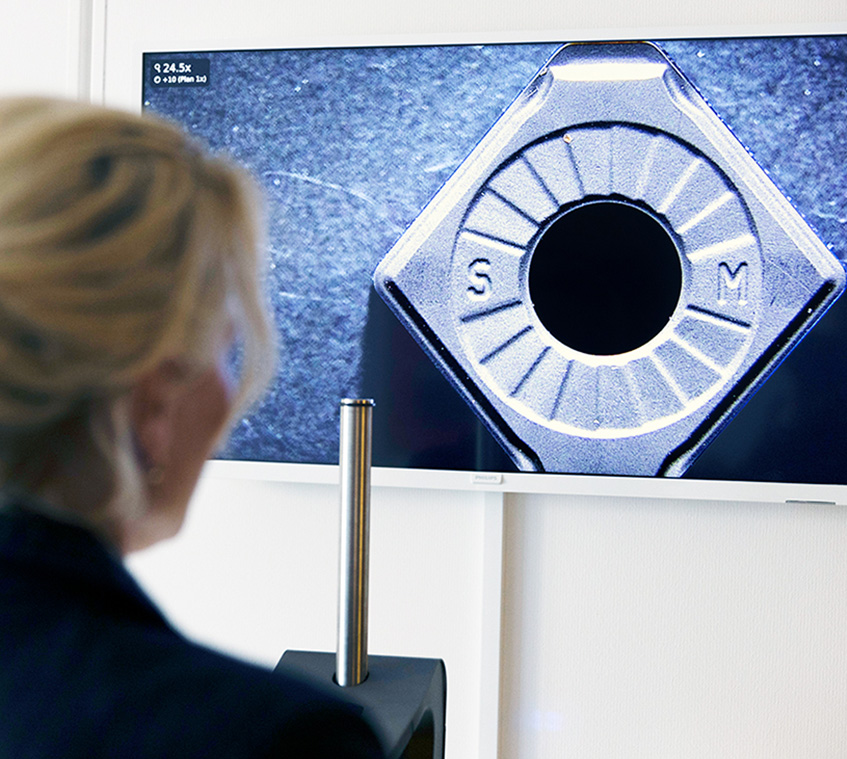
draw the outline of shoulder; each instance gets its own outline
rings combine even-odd
[[[0,524],[0,566],[0,729],[0,759],[54,757],[97,759],[180,757],[187,759],[298,757],[363,759],[382,756],[372,732],[357,710],[328,689],[242,662],[186,640],[170,626],[117,560],[80,532],[30,519]]]
[[[265,757],[280,756],[374,758],[382,756],[372,732],[362,719],[360,709],[344,702],[331,692],[316,685],[242,662],[180,639],[168,641],[149,641],[141,646],[138,657],[125,657],[121,663],[122,679],[134,695],[132,702],[117,704],[108,718],[115,737],[114,756],[164,756],[176,745],[182,757]],[[137,754],[139,725],[144,726],[147,750]],[[132,674],[125,669],[143,665]]]
[[[130,626],[118,629],[104,623],[97,631],[91,624],[63,628],[68,637],[62,640],[59,635],[36,635],[40,646],[27,648],[6,674],[19,682],[9,682],[0,674],[0,708],[4,713],[4,725],[0,725],[0,757],[78,757],[112,759],[180,756],[187,759],[298,757],[364,759],[382,757],[375,736],[357,709],[313,684],[254,666],[193,644],[171,632]],[[0,653],[0,670],[7,665],[6,654]]]

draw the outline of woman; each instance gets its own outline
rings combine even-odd
[[[172,629],[123,568],[120,557],[177,533],[203,464],[233,418],[267,378],[273,345],[261,293],[256,191],[244,173],[225,160],[207,155],[175,128],[156,119],[45,98],[0,100],[0,598],[0,757],[379,757],[374,735],[351,708],[315,687],[230,659],[187,641]],[[228,375],[235,346],[241,368],[237,381]]]

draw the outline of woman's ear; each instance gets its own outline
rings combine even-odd
[[[130,420],[135,437],[142,468],[147,471],[166,466],[174,434],[175,415],[174,410],[184,385],[185,369],[176,360],[165,360],[138,378],[130,393]]]

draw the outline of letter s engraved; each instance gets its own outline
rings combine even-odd
[[[491,295],[492,285],[490,274],[491,265],[489,260],[482,258],[477,258],[472,261],[468,268],[468,280],[470,284],[467,288],[467,294],[469,299],[476,302],[486,301]]]

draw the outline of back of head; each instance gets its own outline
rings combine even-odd
[[[118,403],[139,376],[166,358],[176,357],[199,366],[212,360],[215,343],[233,321],[243,342],[241,396],[246,399],[267,375],[271,355],[267,319],[260,290],[261,261],[255,191],[249,176],[226,160],[208,154],[174,126],[160,120],[68,101],[29,98],[0,100],[0,483],[37,494],[60,492],[65,505],[97,523],[115,518],[115,509],[140,509],[138,468],[132,437]],[[73,484],[74,477],[86,480],[83,490]]]

